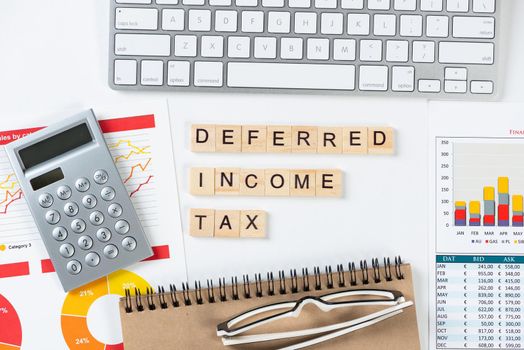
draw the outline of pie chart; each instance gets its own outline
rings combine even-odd
[[[20,320],[16,311],[9,301],[0,293],[0,350],[11,350],[20,349],[22,341],[22,333]]]
[[[106,344],[96,338],[91,332],[88,325],[88,313],[93,304],[98,300],[106,296],[125,296],[125,289],[131,289],[133,292],[135,287],[143,291],[150,287],[149,283],[135,273],[124,270],[120,270],[111,274],[106,277],[96,280],[84,286],[69,292],[64,301],[61,313],[61,326],[64,339],[70,349],[75,350],[79,349],[86,350],[123,350],[123,343],[110,344]],[[0,350],[4,350],[1,346]],[[115,311],[117,307],[115,304]]]

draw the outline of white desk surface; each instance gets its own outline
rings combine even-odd
[[[428,199],[427,168],[427,120],[424,103],[420,100],[363,99],[340,96],[167,93],[114,92],[107,85],[107,63],[109,8],[108,1],[57,0],[53,1],[29,0],[25,1],[3,1],[0,5],[0,121],[16,118],[20,127],[47,124],[54,121],[46,117],[57,112],[100,106],[131,105],[135,103],[165,103],[167,97],[170,101],[172,125],[179,128],[174,136],[182,139],[187,136],[187,123],[208,120],[227,123],[227,115],[232,114],[232,120],[247,120],[252,114],[256,121],[323,124],[344,123],[344,113],[355,114],[355,109],[360,116],[350,120],[363,124],[390,124],[397,129],[399,158],[385,161],[395,172],[389,178],[369,176],[380,169],[380,159],[355,161],[327,157],[319,163],[327,167],[341,166],[349,175],[349,185],[355,188],[354,200],[364,192],[356,187],[368,186],[380,194],[381,190],[391,192],[383,196],[384,204],[363,203],[367,209],[348,221],[346,231],[363,232],[358,234],[329,233],[333,223],[321,234],[317,233],[327,219],[347,216],[350,209],[359,210],[359,204],[348,199],[348,208],[327,201],[317,207],[323,215],[312,221],[308,218],[311,229],[282,238],[283,232],[294,225],[277,216],[271,227],[273,231],[261,249],[248,243],[235,243],[230,253],[222,242],[216,245],[225,249],[214,256],[209,242],[203,247],[193,245],[187,252],[190,279],[205,277],[207,273],[218,274],[240,273],[306,264],[336,263],[339,259],[357,259],[379,255],[400,253],[414,266],[419,323],[423,344],[427,341],[427,265]],[[524,24],[519,15],[524,14],[524,0],[500,0],[511,8],[504,21],[510,35],[505,41],[507,55],[504,76],[503,101],[524,102],[524,44]],[[175,149],[177,169],[207,164],[194,164],[186,149]],[[274,202],[268,211],[277,213],[288,210],[292,218],[301,217],[286,202]],[[179,191],[187,191],[186,177],[179,174]],[[376,221],[377,208],[386,212],[387,220]],[[244,248],[249,259],[235,255]],[[294,246],[284,246],[301,238],[302,244]],[[407,112],[407,105],[421,113]],[[412,209],[409,219],[403,212]],[[376,231],[380,239],[369,236]],[[233,265],[243,260],[242,268]],[[182,148],[184,141],[174,142]],[[283,167],[281,160],[273,165]],[[259,112],[270,105],[269,111]],[[224,162],[233,160],[224,156]],[[299,160],[293,164],[301,167]],[[397,213],[405,215],[400,220]]]

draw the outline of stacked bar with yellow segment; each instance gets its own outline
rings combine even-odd
[[[462,201],[458,201],[456,202],[455,203],[455,210],[454,214],[455,220],[455,226],[466,226],[466,202]]]
[[[483,192],[484,205],[484,209],[483,226],[495,226],[495,187],[484,187]]]
[[[480,226],[481,224],[481,216],[480,201],[470,201],[469,212],[469,225],[472,226]]]
[[[524,226],[524,222],[523,201],[523,196],[521,195],[513,195],[512,198],[512,226],[518,227],[522,227]]]
[[[498,226],[509,226],[509,181],[508,177],[498,177],[498,203],[497,212],[498,222]]]

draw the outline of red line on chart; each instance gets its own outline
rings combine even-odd
[[[141,169],[141,171],[145,171],[145,170],[148,166],[150,163],[152,158],[149,158],[145,164],[146,165],[143,165],[140,163],[137,164],[132,166],[131,169],[129,176],[124,180],[124,183],[126,183],[133,177],[134,171],[137,167]]]
[[[131,192],[130,197],[131,197],[136,193],[143,187],[141,186],[144,186],[150,182],[150,181],[153,177],[154,176],[150,175],[145,182],[140,184],[135,190]]]
[[[19,189],[14,193],[12,193],[8,191],[6,191],[6,195],[5,199],[1,202],[0,201],[0,205],[6,202],[8,203],[4,206],[3,210],[0,210],[0,214],[7,214],[8,207],[14,202],[22,198],[22,193],[21,189]],[[11,197],[11,200],[9,200],[9,197]]]

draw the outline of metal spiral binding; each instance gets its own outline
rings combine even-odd
[[[157,292],[151,287],[147,287],[144,296],[139,288],[134,288],[134,297],[129,289],[125,289],[124,308],[126,313],[131,313],[135,310],[141,312],[147,310],[166,309],[170,307],[177,308],[186,305],[209,303],[226,302],[229,296],[230,300],[248,299],[253,297],[276,296],[275,285],[275,277],[273,272],[267,272],[267,281],[262,281],[260,273],[254,275],[254,294],[252,294],[252,287],[249,275],[242,275],[242,297],[239,293],[238,278],[232,276],[230,290],[226,285],[226,281],[224,277],[218,279],[218,293],[216,297],[213,280],[207,279],[207,296],[204,300],[200,281],[195,281],[195,288],[191,290],[188,282],[183,283],[180,293],[174,284],[169,284],[169,290],[166,294],[164,287],[159,286]],[[307,292],[313,290],[332,289],[336,287],[341,288],[348,286],[353,286],[393,281],[394,279],[401,280],[405,278],[402,268],[402,258],[398,256],[393,259],[384,258],[383,268],[382,272],[378,258],[372,258],[371,263],[371,272],[368,271],[368,263],[365,259],[359,262],[361,272],[357,275],[356,263],[350,262],[348,266],[347,276],[343,264],[336,265],[336,280],[334,276],[333,268],[329,265],[325,267],[325,276],[321,275],[321,267],[315,266],[311,275],[308,268],[302,268],[302,275],[298,276],[296,269],[290,269],[289,288],[284,269],[278,272],[278,292],[280,296],[291,293]],[[314,277],[314,286],[310,285],[310,277]],[[268,285],[264,290],[264,283]]]

